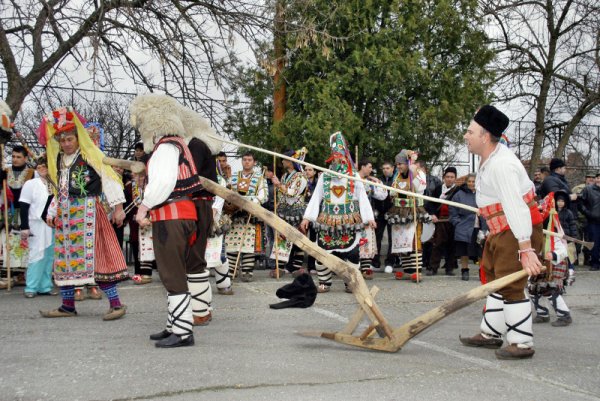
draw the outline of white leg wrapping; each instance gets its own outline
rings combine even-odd
[[[169,295],[169,312],[172,323],[172,332],[177,335],[185,339],[186,338],[193,334],[193,321],[191,303],[191,297],[189,293],[184,294],[174,295]]]
[[[222,264],[215,266],[215,280],[217,288],[227,288],[231,286],[231,280],[229,274],[229,263],[227,259]]]
[[[319,284],[324,284],[330,286],[332,281],[332,271],[327,267],[316,261],[315,265],[317,272],[318,276]]]
[[[168,332],[172,332],[172,324],[173,326],[172,316],[170,312],[170,298],[171,297],[167,296],[167,312],[168,310],[167,316],[166,329]]]
[[[532,328],[533,322],[530,303],[529,299],[518,301],[506,301],[504,304],[504,314],[507,330],[507,340],[509,344],[515,344],[521,348],[528,348],[533,347],[533,333]]]
[[[556,294],[556,295],[548,297],[548,299],[550,303],[554,309],[557,316],[558,317],[565,317],[570,316],[570,310],[566,304],[562,295]]]
[[[203,317],[209,314],[212,309],[211,305],[212,301],[212,291],[210,286],[209,277],[210,273],[207,269],[205,272],[197,274],[187,274],[188,287],[191,297],[191,306],[193,315]]]
[[[502,295],[495,293],[493,293],[487,296],[485,310],[480,327],[482,335],[487,338],[494,337],[499,338],[506,333],[506,327],[504,313],[504,301]]]

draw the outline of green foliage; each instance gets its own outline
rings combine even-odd
[[[303,1],[301,10],[295,9],[296,3],[290,3],[287,11],[288,21],[293,23],[309,14],[318,32],[327,32],[328,39],[306,45],[295,33],[286,36],[288,52],[285,78],[287,85],[287,110],[281,128],[285,134],[276,137],[270,114],[261,114],[272,111],[273,84],[268,74],[249,68],[240,69],[236,78],[243,97],[250,101],[249,107],[229,114],[227,124],[229,133],[241,141],[280,151],[305,145],[310,151],[307,159],[322,165],[329,153],[328,138],[335,131],[342,131],[352,146],[358,146],[360,158],[365,156],[377,161],[390,160],[403,148],[417,149],[428,161],[439,158],[444,144],[461,140],[464,125],[484,101],[491,77],[485,67],[494,56],[486,47],[486,37],[476,16],[477,1],[434,0],[430,1],[398,1],[368,0],[336,1],[314,0],[309,9]]]

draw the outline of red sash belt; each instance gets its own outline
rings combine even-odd
[[[485,218],[491,235],[497,234],[510,229],[506,216],[500,203],[498,203],[479,208],[481,215]],[[543,218],[538,209],[538,206],[535,200],[535,192],[532,190],[522,197],[528,206],[530,211],[532,225],[540,224],[543,222]]]
[[[152,221],[179,220],[197,220],[196,208],[194,202],[188,198],[167,203],[157,208],[150,211],[150,216]]]

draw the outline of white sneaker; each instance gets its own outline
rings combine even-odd
[[[389,274],[393,272],[393,267],[390,265],[386,265],[384,271],[384,272]]]

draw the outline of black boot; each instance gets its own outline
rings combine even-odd
[[[464,281],[469,281],[469,271],[468,269],[464,269],[462,270],[461,271],[461,279]]]
[[[176,334],[171,333],[169,337],[163,339],[155,343],[155,346],[159,348],[173,348],[177,347],[190,346],[194,345],[194,339],[193,335],[189,335],[188,337],[184,339]]]
[[[152,334],[149,336],[150,340],[156,341],[164,339],[170,336],[171,334],[172,333],[166,330],[164,330],[160,332],[155,334]]]

